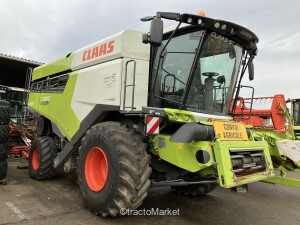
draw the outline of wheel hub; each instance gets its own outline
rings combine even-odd
[[[37,170],[39,166],[39,155],[40,153],[38,148],[36,148],[35,150],[34,148],[32,159],[32,166],[34,170]]]
[[[91,190],[95,192],[98,192],[102,190],[106,183],[108,175],[108,164],[106,156],[102,149],[99,147],[93,147],[88,153],[85,162],[85,177],[88,185]]]

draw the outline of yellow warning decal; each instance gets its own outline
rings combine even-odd
[[[213,124],[216,135],[217,136],[218,136],[220,140],[228,141],[239,140],[248,140],[248,137],[245,125],[242,123],[223,121],[214,121]]]

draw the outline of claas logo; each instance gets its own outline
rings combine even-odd
[[[104,43],[99,46],[97,46],[91,49],[84,51],[83,54],[82,61],[84,62],[101,56],[105,55],[114,51],[114,40],[111,41],[107,43]]]

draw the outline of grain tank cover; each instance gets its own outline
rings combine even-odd
[[[55,74],[59,74],[64,72],[73,71],[91,66],[116,59],[121,58],[128,58],[145,60],[149,60],[150,50],[150,45],[146,45],[142,43],[142,38],[143,32],[136,31],[132,30],[124,30],[124,31],[106,38],[88,46],[82,48],[65,56],[43,65],[33,70],[32,80],[35,80],[47,77]]]
[[[124,30],[124,31],[97,42],[74,52],[74,57],[71,69],[75,70],[97,64],[112,60],[119,58],[133,58],[138,59],[149,60],[149,45],[142,44],[142,32],[135,31],[131,30]]]

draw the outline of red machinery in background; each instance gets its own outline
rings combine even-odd
[[[285,114],[283,109],[286,109],[286,104],[284,96],[285,95],[279,94],[272,97],[267,97],[245,98],[241,98],[237,100],[236,108],[235,109],[233,115],[234,120],[243,122],[243,123],[251,125],[255,127],[262,127],[272,129],[282,133],[286,132],[286,119]],[[261,101],[259,102],[268,101],[272,102],[270,109],[252,109],[246,106],[246,104],[253,100],[253,102]]]
[[[34,139],[33,131],[35,130],[35,125],[29,125],[20,127],[15,123],[11,122],[10,125],[9,147],[8,156],[11,158],[18,158],[22,157],[27,158],[29,157],[29,152],[31,144]]]

